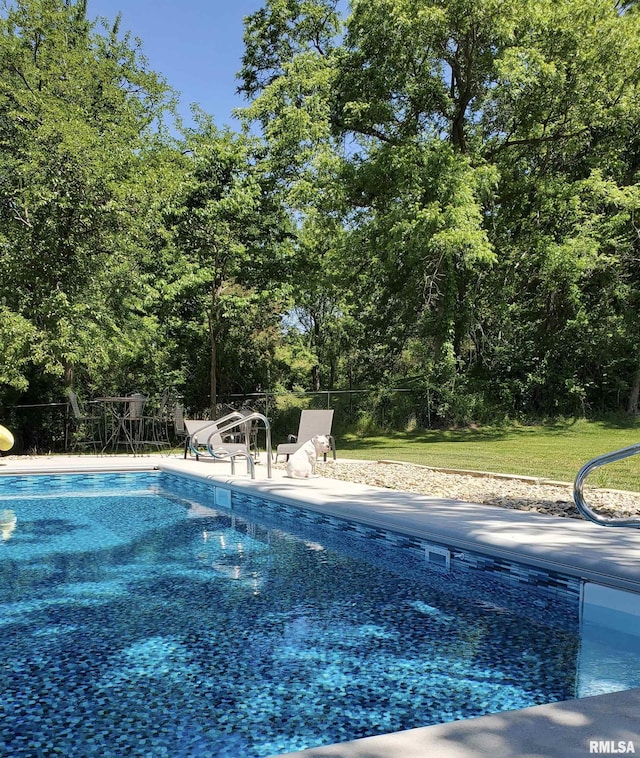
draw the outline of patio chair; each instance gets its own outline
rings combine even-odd
[[[139,392],[134,392],[129,395],[122,421],[125,435],[118,440],[118,444],[122,444],[129,447],[135,453],[143,448],[144,444],[144,434],[145,418],[144,411],[147,400],[147,396]]]
[[[258,421],[255,420],[248,423],[245,428],[246,440],[250,450],[257,462],[259,459],[258,432],[259,426]],[[241,410],[244,416],[248,416],[255,412],[251,407],[246,407]]]
[[[306,409],[301,411],[298,433],[295,435],[289,434],[287,443],[282,443],[277,446],[275,459],[277,463],[278,455],[285,455],[287,461],[290,455],[294,453],[305,443],[317,435],[323,435],[328,436],[334,460],[336,459],[335,441],[331,433],[334,409],[322,410],[310,410]],[[326,452],[323,459],[326,463]]]
[[[148,412],[148,403],[145,407],[145,414],[142,419],[143,431],[142,447],[171,448],[171,443],[169,433],[169,416],[170,388],[166,388],[162,393],[155,408],[152,407],[151,412]]]
[[[184,408],[182,404],[179,403],[174,406],[173,416],[174,426],[174,435],[177,440],[185,439],[188,436],[185,424],[184,412]]]
[[[92,446],[95,452],[101,451],[103,447],[103,430],[104,416],[86,411],[75,392],[70,389],[67,393],[73,416],[73,438],[72,451],[79,447],[87,447]]]

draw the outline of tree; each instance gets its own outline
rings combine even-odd
[[[42,374],[71,383],[77,368],[84,366],[95,374],[108,365],[108,341],[119,338],[116,315],[105,306],[120,298],[118,272],[129,269],[127,279],[131,283],[131,260],[123,263],[123,244],[133,219],[128,209],[136,202],[133,178],[143,159],[146,137],[168,107],[169,90],[163,81],[148,69],[127,36],[119,40],[117,23],[104,35],[86,17],[86,0],[18,0],[7,4],[0,22],[0,163],[3,182],[0,191],[0,232],[3,242],[0,252],[0,298],[17,321],[22,318],[40,349],[30,355],[31,372],[23,362],[22,376]]]
[[[186,135],[186,150],[190,157],[183,181],[166,213],[166,224],[175,256],[172,275],[173,298],[178,310],[181,327],[207,333],[209,353],[209,384],[208,403],[214,415],[218,401],[220,379],[233,363],[234,353],[227,348],[234,330],[240,329],[236,342],[236,352],[249,343],[254,335],[265,334],[279,322],[278,307],[287,285],[287,222],[278,201],[278,193],[260,158],[261,145],[258,139],[217,129],[209,117],[199,113],[197,127]],[[221,354],[226,348],[226,360],[222,363]]]
[[[408,367],[439,388],[448,385],[459,398],[477,389],[486,401],[509,411],[565,413],[601,403],[608,407],[624,385],[633,394],[638,339],[623,302],[636,301],[637,283],[630,262],[638,256],[633,207],[638,167],[638,70],[628,63],[638,58],[638,18],[634,4],[598,0],[528,3],[487,0],[407,0],[353,1],[345,38],[340,39],[332,19],[335,6],[324,2],[273,2],[251,21],[244,73],[245,91],[256,98],[246,112],[261,122],[283,180],[305,188],[305,197],[316,195],[326,217],[341,217],[344,266],[333,280],[342,288],[343,311],[356,314],[363,339],[349,349],[357,353],[359,376],[382,380],[403,376]],[[314,206],[293,205],[300,217],[313,216]],[[334,161],[331,179],[313,168]],[[611,306],[608,311],[598,299],[605,290]],[[330,211],[326,198],[336,199]]]
[[[270,170],[282,188],[284,201],[296,230],[292,312],[287,320],[291,327],[289,338],[296,344],[296,333],[304,343],[297,352],[307,354],[304,363],[310,367],[308,386],[316,390],[322,386],[331,387],[337,379],[339,358],[345,343],[344,321],[349,318],[346,296],[341,290],[344,235],[342,220],[344,194],[339,179],[344,147],[332,132],[331,94],[335,81],[335,55],[339,49],[342,24],[336,0],[269,0],[265,6],[247,19],[240,91],[253,99],[243,113],[246,120],[260,122],[267,145]]]
[[[499,342],[496,327],[485,330],[495,336],[486,345],[487,366],[504,377],[504,384],[516,388],[521,407],[549,413],[580,412],[593,406],[600,410],[619,406],[621,393],[630,389],[637,358],[638,330],[629,319],[629,306],[637,300],[637,280],[631,260],[637,256],[638,237],[634,220],[638,175],[638,71],[626,64],[638,56],[638,16],[632,13],[619,14],[614,3],[539,4],[529,24],[519,28],[510,47],[503,52],[482,131],[485,156],[499,167],[501,183],[489,215],[496,246],[502,252],[496,272],[504,294]]]
[[[625,62],[637,58],[637,19],[610,3],[503,3],[454,0],[445,3],[386,0],[380,3],[355,2],[336,76],[335,127],[356,141],[348,177],[361,210],[352,246],[360,260],[377,262],[369,291],[378,292],[383,314],[377,334],[401,312],[397,327],[388,329],[387,371],[412,344],[432,362],[439,385],[448,376],[483,382],[484,388],[519,384],[524,408],[552,413],[582,409],[595,399],[593,389],[606,390],[603,376],[623,367],[614,349],[622,349],[628,367],[636,332],[620,307],[622,292],[630,299],[628,262],[635,244],[631,195],[622,189],[637,181],[637,72]],[[606,316],[593,296],[604,280],[615,312]],[[442,236],[453,245],[438,258],[437,239]],[[605,178],[607,201],[592,192]],[[593,356],[594,340],[609,349]],[[421,300],[415,281],[423,283]]]
[[[509,6],[503,4],[504,13],[490,12],[489,3],[417,3],[387,0],[374,4],[354,2],[342,54],[338,57],[333,115],[335,128],[354,144],[343,175],[357,222],[348,247],[362,264],[351,268],[359,273],[354,286],[360,300],[367,290],[375,296],[363,314],[368,321],[363,331],[377,349],[364,355],[367,375],[388,381],[403,373],[407,362],[428,381],[453,382],[477,322],[472,294],[478,275],[495,261],[495,253],[484,223],[484,205],[494,192],[498,173],[477,154],[473,131],[492,64],[490,52],[508,25]],[[421,367],[416,366],[410,353],[421,354]]]

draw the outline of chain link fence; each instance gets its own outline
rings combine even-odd
[[[333,433],[337,437],[347,431],[370,433],[381,430],[410,430],[416,428],[430,428],[432,423],[432,410],[429,392],[401,388],[385,389],[330,390],[314,392],[260,392],[244,394],[233,394],[225,397],[217,415],[221,416],[230,409],[250,408],[264,414],[270,421],[274,442],[286,440],[287,435],[297,431],[301,409],[334,409]],[[0,423],[10,429],[15,439],[14,448],[6,454],[43,454],[73,450],[73,412],[68,402],[28,404],[4,408],[0,418]],[[185,414],[198,417],[203,413],[199,410],[187,408]]]
[[[0,417],[0,423],[11,431],[15,441],[14,446],[6,455],[27,453],[42,454],[67,451],[71,445],[71,420],[72,416],[69,404],[65,402],[56,403],[46,403],[17,405],[2,409]]]
[[[238,408],[253,408],[270,419],[275,439],[284,437],[297,429],[300,411],[304,409],[334,409],[334,434],[338,436],[348,430],[364,433],[383,429],[408,430],[416,428],[429,428],[432,422],[429,392],[420,392],[412,389],[395,388],[370,390],[331,390],[312,392],[264,392],[230,395],[227,399],[227,407]]]

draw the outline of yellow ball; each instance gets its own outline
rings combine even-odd
[[[0,425],[0,451],[4,452],[8,451],[12,448],[14,444],[14,440],[13,436],[10,431],[3,426]]]

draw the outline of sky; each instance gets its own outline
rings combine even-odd
[[[142,40],[142,49],[152,70],[164,77],[169,85],[180,92],[180,112],[187,125],[191,125],[190,104],[195,102],[207,113],[211,115],[218,126],[239,126],[232,116],[232,109],[246,104],[242,97],[236,94],[238,83],[234,77],[240,69],[243,50],[243,19],[263,6],[263,0],[88,0],[87,17],[93,21],[99,16],[106,17],[111,24],[121,12],[121,35],[127,31]]]

